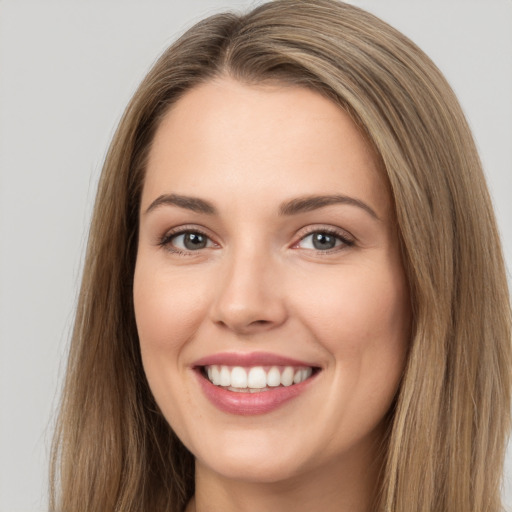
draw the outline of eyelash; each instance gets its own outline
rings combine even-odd
[[[293,247],[297,247],[299,244],[307,238],[315,234],[320,234],[332,236],[341,242],[341,244],[330,249],[324,250],[316,249],[312,249],[316,254],[321,255],[327,255],[341,251],[346,249],[355,245],[355,241],[349,234],[344,231],[338,229],[332,228],[321,227],[310,229],[300,237],[299,241],[294,244]]]
[[[174,254],[181,256],[189,256],[195,252],[199,252],[200,250],[193,251],[192,249],[188,251],[174,247],[171,242],[174,239],[181,235],[192,234],[200,235],[204,237],[209,241],[212,241],[210,236],[196,227],[182,227],[174,231],[167,232],[163,237],[159,240],[158,245],[163,248]]]
[[[298,248],[297,246],[308,237],[317,234],[322,234],[332,236],[341,242],[340,246],[336,246],[330,249],[324,250],[316,249],[312,249],[316,254],[325,255],[338,252],[355,245],[355,241],[346,232],[332,228],[323,228],[314,228],[303,234],[297,242],[293,244],[292,248]],[[189,256],[196,252],[200,252],[201,249],[187,251],[182,249],[177,248],[172,245],[171,241],[181,235],[192,234],[201,235],[214,244],[217,245],[205,232],[200,230],[195,227],[184,227],[174,231],[168,232],[158,241],[158,245],[172,253],[181,256]]]

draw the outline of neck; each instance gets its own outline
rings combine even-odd
[[[368,512],[372,510],[378,487],[382,458],[376,456],[376,451],[361,457],[361,453],[314,468],[307,472],[291,476],[278,482],[246,481],[224,477],[196,460],[196,493],[186,512],[259,512],[263,510],[271,510],[275,512],[309,512],[313,510],[321,510],[325,512]]]

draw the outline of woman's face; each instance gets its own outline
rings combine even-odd
[[[185,94],[167,114],[157,132],[151,148],[141,202],[139,243],[134,282],[134,303],[144,369],[155,398],[167,421],[196,458],[198,468],[223,477],[273,483],[324,468],[346,468],[375,459],[375,448],[382,435],[384,417],[394,397],[403,370],[409,331],[409,302],[388,189],[372,151],[347,114],[326,98],[305,88],[273,85],[248,86],[226,78],[203,84]]]

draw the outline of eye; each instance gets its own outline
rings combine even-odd
[[[198,231],[189,230],[187,231],[183,231],[176,233],[169,233],[161,240],[160,244],[172,252],[179,253],[184,253],[196,251],[207,248],[214,247],[215,245],[211,239],[206,235]]]
[[[296,247],[313,250],[326,252],[337,248],[341,249],[344,247],[354,245],[354,241],[349,239],[341,234],[340,233],[322,230],[318,230],[310,233],[305,236],[297,243]]]

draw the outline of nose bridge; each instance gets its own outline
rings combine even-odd
[[[237,332],[252,332],[256,330],[266,329],[281,324],[286,317],[285,305],[280,292],[280,283],[277,277],[278,272],[276,259],[267,248],[250,240],[246,240],[231,248],[223,263],[223,268],[219,275],[218,287],[213,312],[213,320]]]

